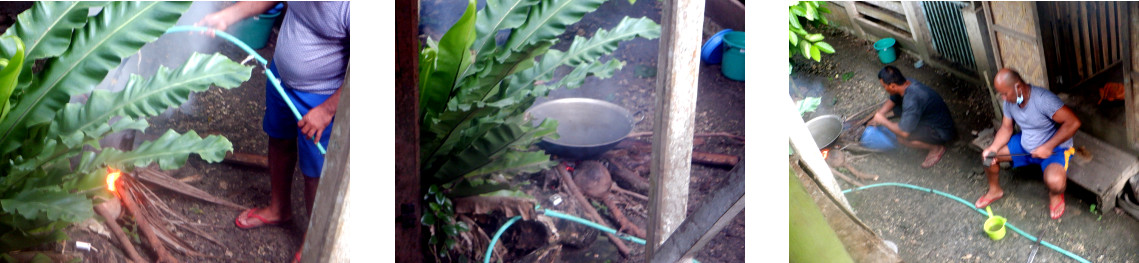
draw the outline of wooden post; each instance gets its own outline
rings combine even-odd
[[[422,210],[419,204],[421,199],[419,169],[419,137],[418,102],[419,98],[418,87],[418,49],[419,0],[399,0],[396,4],[396,47],[396,61],[395,110],[396,114],[395,133],[395,190],[397,220],[395,227],[396,235],[395,262],[423,262],[425,254],[423,236],[419,220]]]
[[[729,174],[729,180],[713,193],[711,198],[694,212],[693,216],[685,219],[676,230],[661,246],[650,262],[667,262],[688,261],[725,227],[729,224],[744,207],[744,162],[742,159]]]
[[[1132,37],[1136,35],[1136,28],[1132,22],[1133,16],[1130,11],[1135,10],[1134,4],[1130,2],[1123,3],[1121,15],[1121,20],[1123,20],[1121,32],[1127,32],[1122,39],[1124,53],[1123,54],[1123,63],[1125,94],[1125,113],[1126,137],[1129,144],[1128,150],[1132,152],[1139,151],[1139,118],[1139,88],[1136,82],[1135,68],[1132,63],[1133,53],[1139,51],[1133,47]]]
[[[655,250],[683,220],[686,214],[693,134],[699,71],[699,60],[702,37],[704,5],[704,0],[665,0],[661,21],[662,29],[660,41],[660,54],[658,58],[658,73],[656,95],[650,190],[648,233],[645,260],[651,262]]]
[[[345,77],[344,84],[341,88],[340,101],[336,113],[331,134],[328,151],[326,155],[318,188],[315,198],[304,245],[302,262],[348,262],[349,258],[347,245],[350,235],[345,230],[350,228],[350,186],[349,182],[350,174],[350,133],[350,69]]]

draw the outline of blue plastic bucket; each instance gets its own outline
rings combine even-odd
[[[892,62],[896,60],[896,51],[894,47],[896,40],[892,38],[884,38],[874,43],[874,49],[878,51],[878,56],[881,62],[887,64]]]
[[[721,70],[724,76],[730,79],[740,81],[744,81],[745,77],[745,50],[745,33],[742,31],[733,31],[726,33],[723,37],[724,49],[723,49]]]
[[[243,20],[235,24],[233,28],[230,32],[240,40],[248,45],[253,49],[261,49],[266,45],[272,30],[273,25],[281,14],[278,9],[273,9],[277,12],[264,13],[254,17]]]

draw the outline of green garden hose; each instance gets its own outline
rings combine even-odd
[[[223,31],[215,31],[216,35],[238,46],[256,59],[263,66],[265,73],[269,80],[275,87],[279,94],[283,99],[291,110],[297,120],[300,121],[303,117],[299,112],[280,84],[280,80],[269,70],[268,61],[260,55],[245,43],[233,36]],[[208,32],[214,29],[197,26],[176,26],[167,30],[166,33],[185,32]],[[325,149],[319,142],[315,142],[322,155],[327,153]]]
[[[886,182],[888,183],[883,183],[868,185],[851,189],[843,190],[844,194],[865,189],[887,186],[896,186],[926,192],[934,193],[954,200],[967,206],[982,215],[988,215],[985,211],[974,207],[974,205],[963,199],[948,193],[913,185],[902,183]],[[1041,241],[1040,244],[1056,251],[1068,257],[1083,263],[1088,263],[1089,261],[1083,258],[1046,241]],[[1037,242],[1038,238],[1027,233],[1021,230],[1010,223],[1006,223],[1006,226],[1027,239],[1033,242]]]
[[[643,245],[647,243],[644,239],[618,232],[614,229],[610,228],[582,218],[562,213],[554,210],[542,209],[536,205],[535,210],[540,211],[542,215],[563,219],[597,229],[604,232],[616,235],[619,238],[631,241]],[[508,227],[521,218],[520,216],[515,216],[510,219],[496,232],[488,246],[486,254],[484,259],[484,263],[489,263],[491,253],[498,239],[505,231]],[[690,259],[693,263],[701,263],[695,259]]]

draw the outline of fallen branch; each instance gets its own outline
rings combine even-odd
[[[850,178],[836,169],[834,168],[830,168],[833,174],[837,177],[851,184],[855,185],[859,187],[861,187],[866,186]]]
[[[859,171],[854,168],[849,164],[847,164],[843,166],[845,168],[851,172],[852,174],[861,179],[868,180],[878,180],[879,177],[876,175],[864,173]]]
[[[619,231],[628,230],[629,233],[639,238],[645,239],[646,235],[645,231],[638,226],[627,219],[621,209],[617,207],[615,201],[612,200],[612,198],[606,198],[602,200],[604,204],[608,207],[611,214],[618,222],[621,226],[621,230],[620,228]]]
[[[612,175],[615,182],[624,187],[627,187],[640,192],[647,192],[649,188],[650,184],[647,179],[642,177],[637,173],[629,169],[619,162],[614,158],[610,157],[605,159],[609,164],[609,170]]]
[[[120,226],[116,221],[114,214],[101,205],[95,205],[94,209],[100,216],[104,217],[104,221],[122,248],[127,254],[131,261],[139,263],[145,262],[138,253],[135,247],[130,240],[125,234]]]
[[[166,249],[164,244],[158,238],[152,225],[145,214],[141,211],[134,197],[133,192],[129,187],[122,187],[119,192],[124,196],[121,199],[127,210],[135,220],[138,227],[146,238],[151,248],[155,253],[157,258],[156,262],[179,262]],[[129,176],[124,176],[123,178],[129,178]]]
[[[180,181],[164,173],[158,171],[152,168],[147,167],[138,169],[135,174],[139,180],[165,188],[179,193],[205,201],[233,208],[244,210],[249,208],[231,202],[214,196],[193,186]]]
[[[737,156],[722,154],[693,151],[692,154],[692,162],[694,163],[717,166],[721,166],[734,167],[739,161],[739,157]]]
[[[227,163],[261,168],[268,169],[268,160],[267,156],[263,155],[244,153],[231,152],[227,153],[223,160],[223,163]]]
[[[566,166],[562,163],[555,167],[562,179],[561,185],[565,186],[570,193],[583,206],[589,206],[590,202],[585,197],[576,185],[570,175],[566,170]],[[629,257],[630,249],[615,235],[611,233],[606,233],[607,237],[611,241],[621,254],[624,257]],[[608,226],[597,211],[591,207],[589,207],[584,209],[588,218],[600,225],[608,227]]]
[[[648,201],[648,197],[632,191],[622,188],[618,185],[615,182],[611,189],[615,192],[627,195],[641,200],[646,202]]]
[[[693,137],[715,137],[717,136],[730,138],[738,141],[742,143],[745,142],[744,137],[725,132],[711,132],[709,133],[695,133]],[[652,136],[653,132],[649,131],[647,132],[638,132],[630,133],[626,138],[637,137]]]

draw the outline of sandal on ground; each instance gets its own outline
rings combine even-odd
[[[974,203],[977,208],[983,208],[988,206],[993,202],[1003,197],[1003,192],[1002,194],[994,198],[985,198],[985,195],[984,195]]]
[[[245,211],[241,214],[235,219],[235,224],[238,228],[245,229],[250,229],[259,227],[267,225],[277,225],[290,220],[291,218],[280,219],[273,221],[267,220],[256,213],[257,208],[252,208]],[[243,224],[241,218],[250,218],[257,219],[261,224]]]
[[[1052,219],[1059,219],[1063,214],[1065,210],[1065,202],[1063,198],[1063,194],[1061,194],[1061,201],[1050,208],[1050,214]]]

